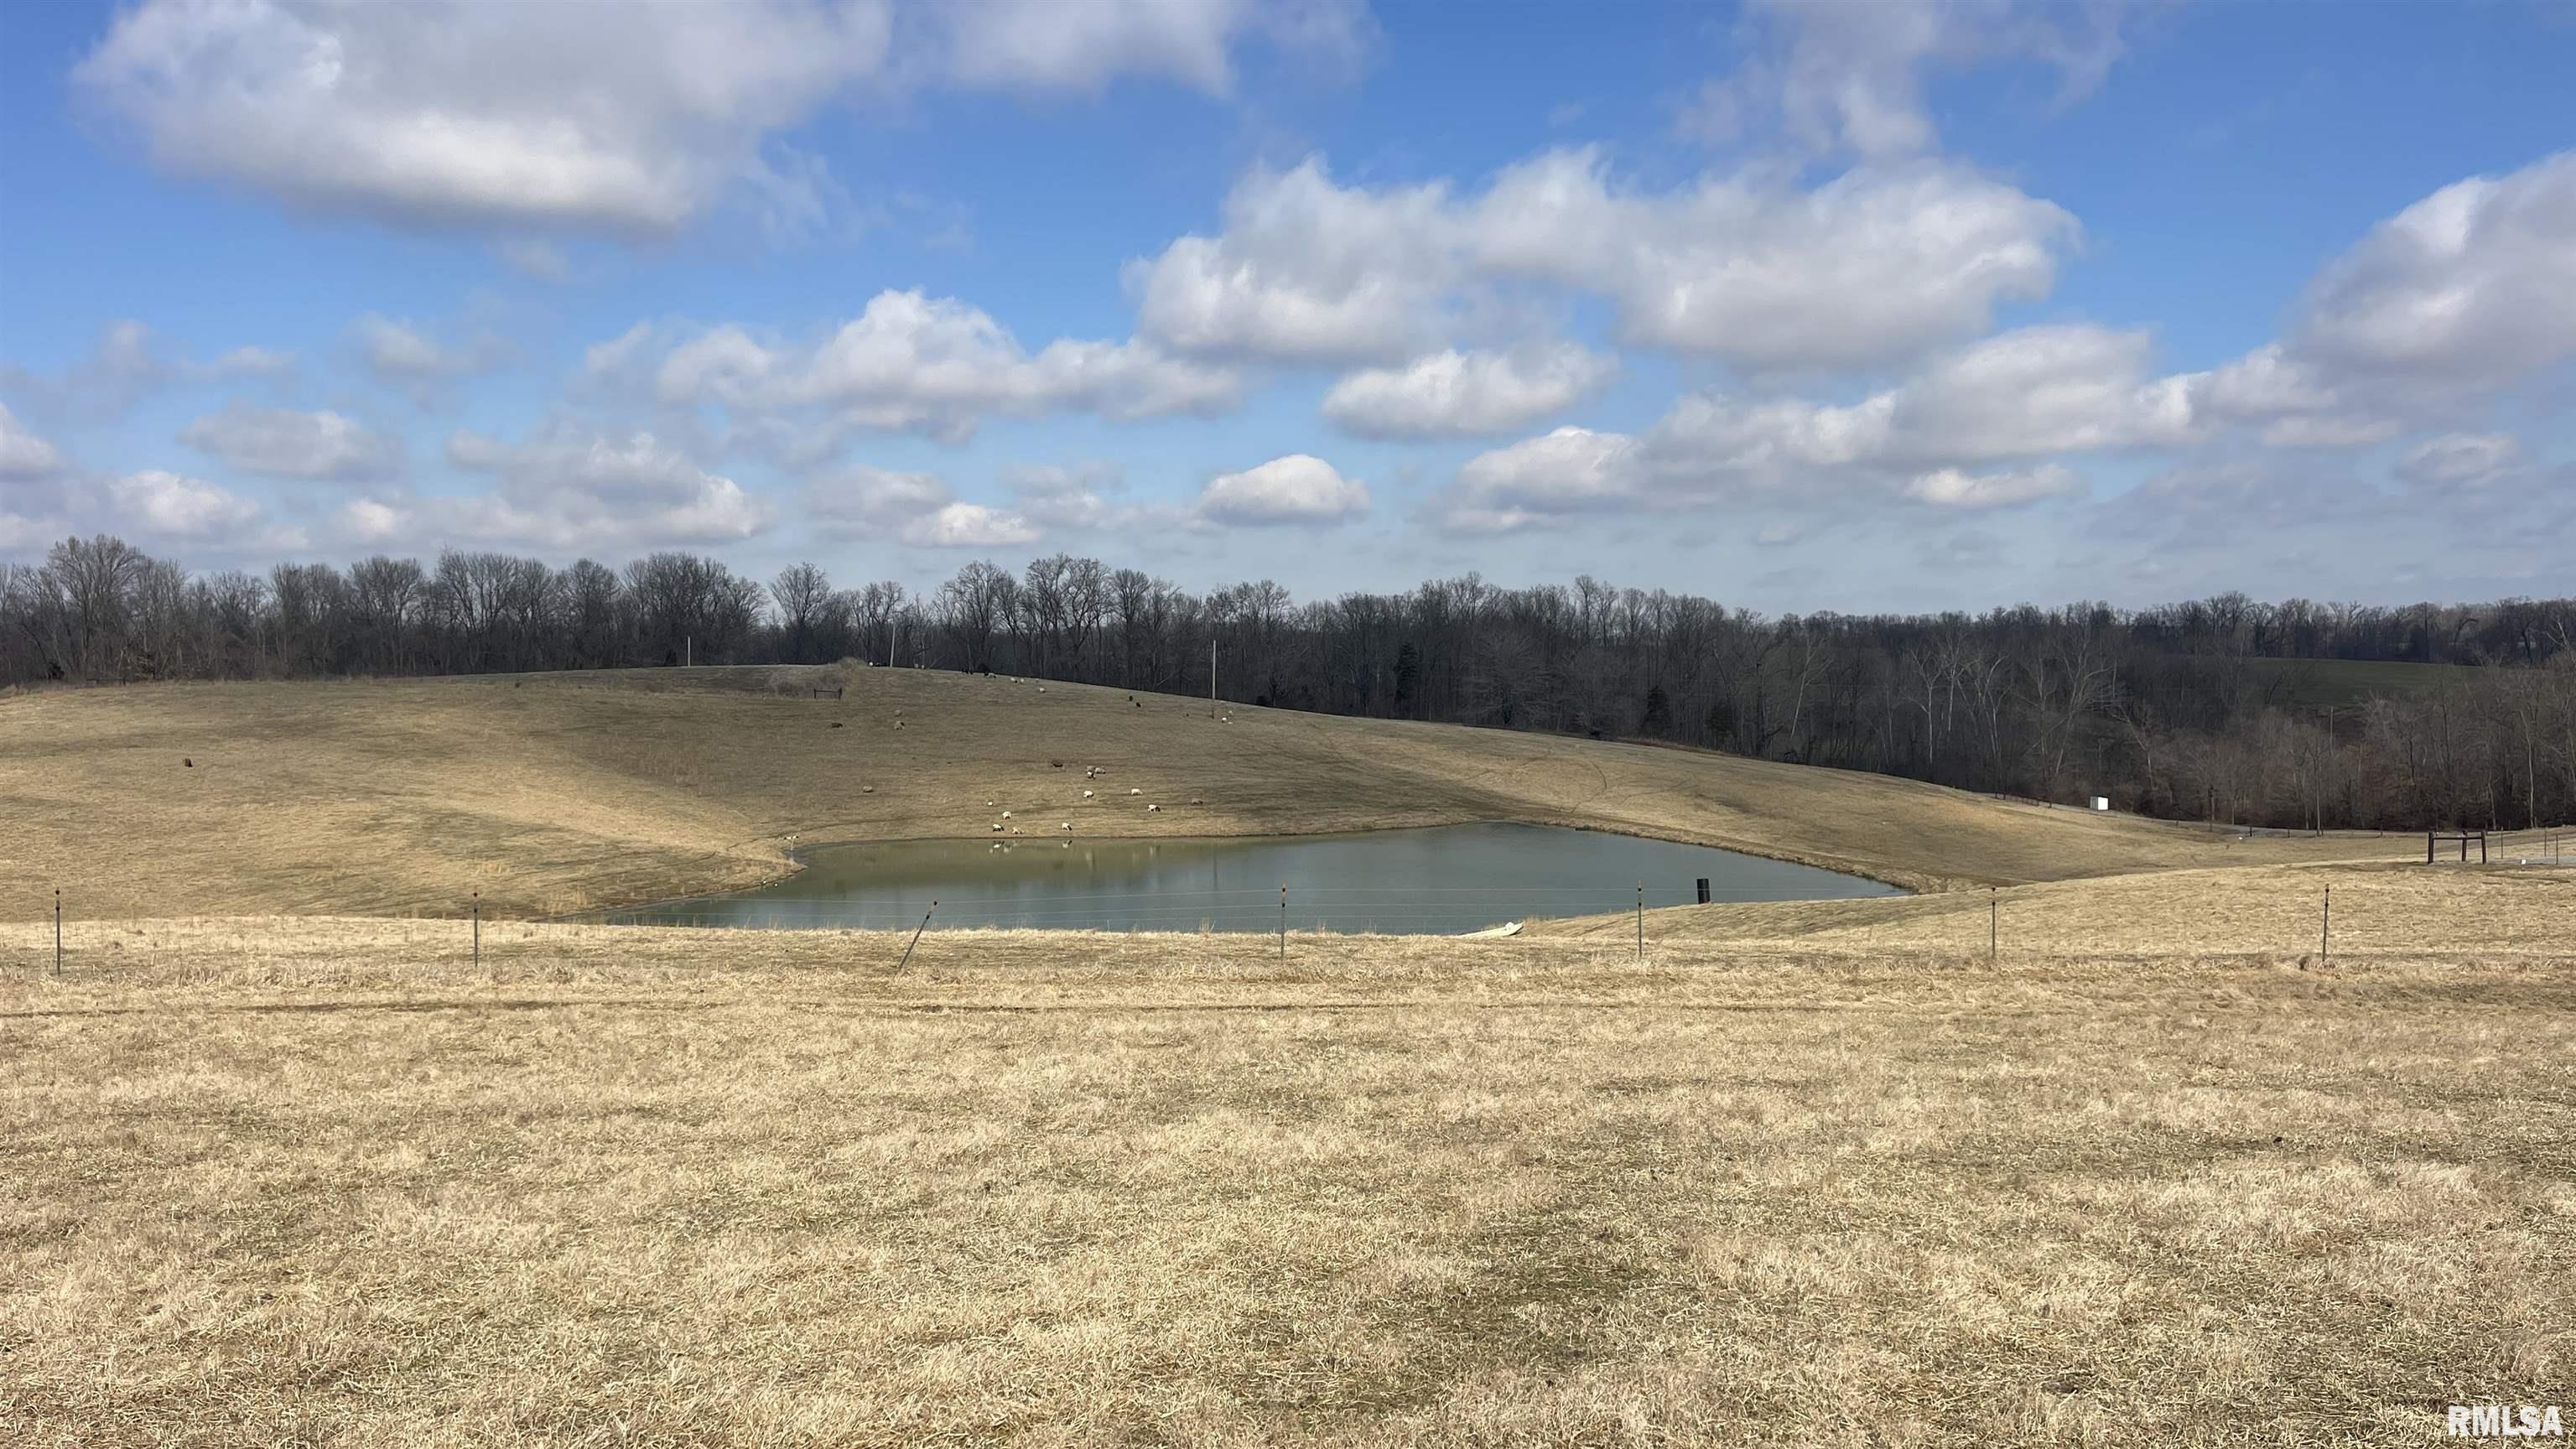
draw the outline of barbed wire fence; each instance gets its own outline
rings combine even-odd
[[[1764,903],[1815,906],[1861,900],[1938,899],[1945,894],[1782,898],[1768,890],[1713,887],[1703,880],[1669,888],[1636,881],[1622,884],[1450,886],[1295,885],[969,896],[889,893],[872,899],[690,898],[584,912],[574,917],[513,924],[566,924],[723,930],[882,933],[905,940],[901,959],[878,964],[900,972],[925,938],[953,932],[1018,930],[1258,939],[1284,966],[1296,941],[1364,936],[1466,939],[1504,935],[1534,923],[1633,916],[1632,959],[1644,963],[1650,945],[1646,914],[1678,906]],[[31,966],[59,976],[82,949],[77,891],[52,890],[50,939],[38,938]],[[2011,909],[1990,886],[1973,940],[1965,930],[1948,950],[1993,961],[2011,941]],[[481,969],[485,909],[478,889],[448,915],[413,917],[415,926],[453,920],[458,956]],[[2315,960],[2332,961],[2337,914],[2331,885],[2322,882],[2310,898]],[[2576,865],[2568,846],[2576,837],[2552,831],[2498,867]],[[1551,935],[1543,939],[1600,945],[1618,938],[1603,930],[1584,936]],[[1966,918],[1975,897],[1958,892],[1953,910]],[[2284,938],[2277,951],[2305,955],[2306,943]],[[2044,933],[2051,949],[2066,949],[2061,933]],[[1714,944],[1707,936],[1691,936],[1690,945]],[[110,927],[124,918],[101,917],[97,924]]]

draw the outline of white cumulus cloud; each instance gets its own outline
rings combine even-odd
[[[753,165],[764,133],[800,119],[850,79],[877,71],[886,52],[890,17],[884,4],[777,0],[560,5],[413,0],[400,4],[341,4],[323,0],[148,0],[123,13],[73,74],[81,93],[132,128],[162,168],[266,190],[298,206],[429,224],[575,225],[654,233],[674,229]]]
[[[237,402],[221,411],[198,418],[179,434],[181,442],[244,470],[277,478],[350,481],[382,477],[399,469],[402,451],[395,440],[337,412],[252,407]]]
[[[2056,68],[2064,98],[2093,89],[2122,51],[2122,5],[2112,0],[2077,6],[2039,4],[2026,0],[1874,0],[1870,3],[1817,3],[1813,0],[1757,0],[1747,7],[1741,40],[1752,56],[1737,72],[1707,84],[1682,113],[1682,129],[1718,145],[1772,132],[1805,151],[1884,156],[1920,152],[1938,143],[1924,95],[1924,72],[1936,65],[1958,68],[1993,59],[2028,59]]]
[[[218,541],[240,533],[258,520],[261,510],[256,503],[203,480],[162,470],[147,470],[106,480],[104,492],[118,524],[143,534],[179,541]]]
[[[1015,465],[1002,470],[1001,480],[1011,487],[1021,514],[1045,528],[1081,531],[1120,527],[1146,519],[1172,522],[1166,505],[1137,506],[1114,504],[1105,495],[1123,488],[1123,477],[1114,463],[1094,462],[1072,465]]]
[[[1030,354],[1009,331],[979,307],[913,290],[881,292],[854,318],[811,347],[764,341],[738,325],[717,326],[669,349],[656,369],[654,390],[664,406],[718,403],[739,415],[759,418],[812,409],[851,425],[882,430],[908,429],[954,439],[969,435],[982,415],[1033,416],[1056,411],[1089,411],[1114,420],[1225,411],[1240,397],[1241,378],[1228,369],[1171,357],[1147,343],[1058,340]],[[631,335],[593,350],[593,367],[623,366],[639,345]]]
[[[418,548],[453,543],[531,546],[552,551],[734,542],[765,532],[775,521],[776,507],[726,476],[712,472],[649,432],[603,433],[559,422],[514,445],[465,431],[450,437],[446,450],[451,464],[498,475],[492,492],[464,496],[381,495],[352,500],[337,515],[342,533],[361,545]]]
[[[803,504],[808,518],[826,535],[848,538],[871,537],[892,533],[926,515],[935,513],[953,501],[952,491],[942,478],[930,473],[894,471],[856,464],[812,481],[804,491]]]
[[[2320,274],[2303,298],[2289,338],[2296,353],[2340,372],[2439,388],[2505,385],[2576,354],[2576,150],[2554,155],[2502,177],[2475,177],[2447,186],[2382,222]]]
[[[1369,491],[1360,480],[1343,477],[1330,463],[1310,455],[1292,454],[1240,472],[1221,474],[1209,481],[1198,497],[1196,509],[1199,518],[1221,525],[1327,524],[1365,513],[1370,505]]]
[[[1625,435],[1564,426],[1548,434],[1479,455],[1460,469],[1453,492],[1439,513],[1440,521],[1453,532],[1501,534],[1589,508],[1632,501],[1645,476],[1638,464],[1636,440]]]
[[[835,102],[941,86],[1021,92],[1094,91],[1121,75],[1170,79],[1214,93],[1230,87],[1235,49],[1260,42],[1309,62],[1355,57],[1372,33],[1359,0],[591,0],[587,3],[488,3],[484,0],[143,0],[121,11],[72,74],[77,94],[135,138],[162,170],[246,187],[300,208],[426,227],[482,226],[516,239],[517,255],[551,271],[543,233],[577,228],[646,236],[669,234],[733,195],[774,228],[794,230],[840,189],[815,158],[794,153],[779,138]]]
[[[1506,352],[1463,352],[1453,349],[1426,356],[1400,368],[1363,370],[1341,378],[1321,403],[1324,416],[1349,431],[1376,438],[1471,436],[1513,431],[1560,412],[1603,386],[1617,369],[1614,362],[1571,343]]]
[[[980,504],[953,502],[905,523],[897,535],[903,543],[918,547],[963,548],[1011,547],[1035,542],[1040,534],[1028,519],[1017,513]]]
[[[65,466],[61,454],[50,442],[28,430],[4,404],[0,404],[0,480],[32,480],[51,477]]]
[[[1348,61],[1365,48],[1374,29],[1360,0],[1091,0],[946,0],[928,9],[944,27],[946,69],[958,83],[982,87],[1094,92],[1122,73],[1166,78],[1212,94],[1226,94],[1234,82],[1232,51],[1246,39],[1259,39],[1309,62]]]
[[[1652,426],[1638,435],[1565,428],[1473,457],[1434,502],[1431,516],[1454,533],[1504,532],[1594,508],[1684,508],[1757,502],[1788,507],[1839,508],[1905,499],[1952,507],[1994,507],[2078,491],[2080,483],[2055,455],[2180,448],[2205,438],[2212,424],[2194,404],[2208,374],[2158,375],[2150,336],[2070,323],[2012,330],[1935,356],[1902,381],[1846,405],[1788,397],[1755,398],[1711,388],[1683,396]],[[1996,462],[2025,462],[2034,466],[1994,470]]]
[[[2520,467],[2525,460],[2519,441],[2509,433],[2448,434],[2430,438],[2408,450],[2397,462],[2395,473],[2403,481],[2420,489],[2451,490],[2478,487],[2507,475]]]
[[[2053,463],[2020,470],[1971,475],[1953,466],[1916,476],[1905,485],[1905,497],[1942,507],[1964,509],[1983,509],[2004,507],[2081,492],[2082,480],[2068,468]]]
[[[1877,366],[1984,328],[1999,301],[2044,297],[2078,228],[2065,210],[1957,164],[1923,161],[1853,170],[1810,190],[1755,173],[1706,176],[1664,191],[1619,181],[1596,149],[1553,150],[1505,169],[1480,196],[1457,196],[1445,182],[1375,189],[1337,185],[1317,158],[1286,172],[1254,171],[1228,196],[1220,235],[1184,237],[1125,270],[1143,335],[1184,351],[1301,363],[1393,361],[1421,351],[1481,288],[1536,281],[1607,299],[1624,340],[1778,368]]]
[[[417,385],[471,375],[498,366],[507,349],[498,339],[485,334],[463,345],[444,345],[410,324],[367,313],[355,327],[364,363],[379,379],[394,385]]]

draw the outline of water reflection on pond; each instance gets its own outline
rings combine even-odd
[[[1281,885],[1285,884],[1288,929],[1402,934],[1457,933],[1508,921],[1602,913],[1633,908],[1642,881],[1648,907],[1696,900],[1695,880],[1707,877],[1714,901],[1827,899],[1898,894],[1880,882],[1722,850],[1599,832],[1513,824],[1476,824],[1323,836],[895,842],[822,847],[807,854],[801,873],[756,890],[619,911],[608,918],[620,922],[786,928],[911,928],[936,899],[931,929],[979,926],[1162,931],[1271,931],[1281,926]]]

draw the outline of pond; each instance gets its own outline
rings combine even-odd
[[[1640,881],[1648,907],[1690,903],[1703,876],[1716,902],[1828,899],[1899,894],[1876,881],[1718,849],[1575,829],[1491,823],[1332,835],[1221,838],[890,842],[821,847],[808,852],[797,875],[745,893],[680,900],[610,913],[618,923],[831,929],[910,929],[931,910],[930,926],[1169,931],[1274,931],[1281,925],[1283,884],[1289,930],[1451,935],[1535,917],[1566,917],[1633,909]]]

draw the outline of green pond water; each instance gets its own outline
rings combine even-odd
[[[1275,931],[1284,922],[1290,930],[1452,935],[1513,921],[1633,909],[1641,882],[1648,907],[1691,903],[1704,876],[1716,902],[1828,899],[1900,894],[1880,882],[1723,850],[1606,833],[1514,824],[1476,824],[1334,835],[1140,840],[929,841],[831,846],[809,851],[799,874],[756,890],[614,911],[606,919],[622,923],[829,929],[910,929],[929,911],[931,928],[988,927],[1168,931]]]

